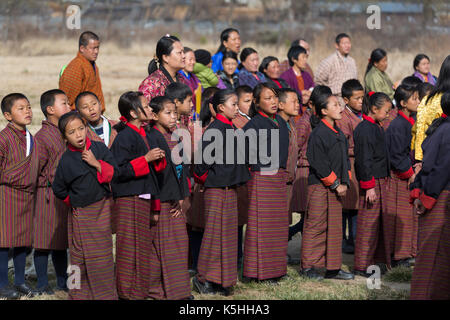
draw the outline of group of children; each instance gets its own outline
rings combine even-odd
[[[305,113],[300,116],[300,103],[296,91],[288,88],[279,89],[263,82],[252,89],[246,86],[230,89],[204,89],[200,114],[202,138],[195,140],[196,121],[183,122],[193,111],[192,91],[187,84],[175,82],[166,87],[165,95],[147,100],[140,91],[123,93],[118,102],[119,122],[111,121],[102,115],[102,106],[97,96],[89,91],[79,94],[75,101],[76,111],[70,111],[65,93],[57,88],[41,95],[41,108],[45,118],[38,133],[33,137],[26,128],[33,121],[30,103],[23,94],[13,93],[4,97],[1,103],[2,113],[9,123],[0,135],[0,296],[13,299],[20,295],[53,294],[47,279],[48,257],[51,253],[57,277],[57,290],[68,290],[70,299],[192,299],[190,275],[194,290],[204,294],[231,294],[242,267],[242,280],[276,283],[287,274],[287,250],[293,211],[303,213],[301,273],[308,278],[354,279],[354,274],[369,276],[368,266],[383,262],[386,266],[407,265],[422,249],[439,256],[436,244],[418,246],[418,219],[410,203],[410,189],[414,186],[413,199],[419,213],[430,210],[425,219],[433,219],[432,213],[444,215],[448,181],[445,149],[447,118],[440,119],[424,144],[423,170],[415,169],[410,147],[415,113],[420,100],[418,87],[405,83],[397,88],[394,96],[396,115],[387,128],[383,123],[392,112],[392,102],[385,93],[365,92],[358,80],[352,79],[342,85],[342,96],[346,106],[343,110],[328,86],[315,86]],[[350,223],[350,238],[355,240],[354,272],[342,271],[343,216],[353,220],[357,213],[357,225]],[[32,246],[38,282],[36,289],[29,288],[24,279],[26,254]],[[420,266],[415,272],[419,290],[436,279]],[[13,288],[8,283],[8,249],[13,249],[15,278]],[[198,152],[204,155],[213,150],[213,162],[203,157],[201,163],[181,161]],[[443,115],[449,115],[450,95],[444,93],[442,100]],[[222,147],[210,150],[218,131],[221,135]],[[190,139],[178,128],[191,132]],[[115,256],[113,250],[113,233],[116,237]],[[318,268],[327,268],[323,277]],[[243,140],[245,148],[238,149]],[[191,148],[177,148],[180,144]]]

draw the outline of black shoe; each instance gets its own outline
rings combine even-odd
[[[323,276],[322,276],[313,268],[302,269],[302,275],[308,278],[316,280],[323,280]]]
[[[217,293],[224,296],[230,296],[232,293],[232,287],[226,287],[226,288],[222,286],[219,285],[215,285],[217,286],[216,290],[217,288]]]
[[[5,287],[0,288],[0,298],[5,298],[9,300],[15,300],[19,298],[20,296],[18,292],[13,288],[12,289],[9,285],[3,286]]]
[[[195,297],[192,295],[190,295],[190,296],[182,300],[195,300]]]
[[[16,290],[20,295],[24,295],[31,298],[35,296],[36,292],[26,284],[25,283],[20,285],[15,285],[14,287]]]
[[[392,263],[392,267],[404,267],[408,268],[412,266],[411,265],[409,261],[409,259],[403,259],[399,260],[393,260]]]
[[[37,288],[35,292],[36,295],[54,295],[55,292],[51,289],[51,287],[47,285],[47,286],[41,288]]]
[[[368,278],[373,274],[370,274],[366,272],[358,270],[353,270],[353,274],[356,275]]]
[[[353,280],[355,275],[349,272],[346,272],[342,270],[327,270],[326,275],[325,273],[325,278],[328,279],[348,280]]]
[[[214,294],[218,292],[215,290],[214,289],[212,283],[208,281],[205,281],[205,283],[201,283],[196,276],[192,280],[193,285],[195,290],[201,294]]]

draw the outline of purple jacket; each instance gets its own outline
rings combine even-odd
[[[428,82],[429,83],[433,85],[436,85],[436,78],[429,72],[427,76]],[[415,71],[413,75],[414,76],[418,78],[423,82],[424,82],[424,78],[420,72],[416,71]]]
[[[301,92],[298,86],[298,83],[296,75],[292,67],[285,72],[279,77],[285,80],[291,88],[297,91],[297,93],[301,95]],[[303,78],[305,91],[315,86],[314,82],[311,77],[309,73],[305,71],[302,71],[301,74]]]

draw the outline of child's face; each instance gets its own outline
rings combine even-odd
[[[342,113],[343,111],[340,105],[336,96],[330,96],[328,99],[327,107],[321,111],[323,115],[328,117],[333,120],[340,120],[342,117]]]
[[[56,119],[60,119],[62,115],[66,114],[66,113],[70,112],[70,107],[69,105],[67,96],[64,94],[59,94],[55,96],[55,101],[53,106],[51,106],[47,107],[47,110],[51,112],[49,114],[53,115]]]
[[[226,59],[222,61],[223,68],[226,75],[229,76],[233,75],[237,68],[238,64],[236,60],[232,58],[226,58]]]
[[[183,102],[178,102],[180,101],[176,100],[176,107],[178,115],[178,116],[185,115],[189,115],[191,112],[193,108],[193,105],[192,96],[190,95],[186,97]]]
[[[143,96],[140,96],[139,98],[142,106],[144,110],[144,114],[141,110],[139,113],[138,118],[141,122],[145,122],[149,121],[154,120],[154,114],[152,109],[149,105],[148,99]]]
[[[407,109],[410,112],[416,112],[419,104],[420,104],[419,96],[417,91],[416,90],[413,94],[406,102],[402,101],[401,102],[402,107]]]
[[[272,90],[267,88],[263,88],[261,92],[261,93],[259,101],[259,108],[265,113],[269,115],[273,115],[277,113],[278,109],[278,99],[275,94]]]
[[[79,112],[84,119],[85,119],[90,123],[96,123],[100,120],[101,114],[101,106],[100,102],[93,96],[91,95],[87,95],[83,97],[80,100]]]
[[[239,110],[247,115],[249,114],[249,110],[252,103],[253,98],[253,94],[251,93],[245,93],[241,94],[238,100],[238,102]]]
[[[194,52],[190,51],[186,53],[185,54],[185,66],[184,70],[190,73],[192,73],[194,69],[194,66],[196,62],[195,56]]]
[[[166,102],[163,109],[156,115],[156,119],[157,123],[163,127],[166,131],[170,131],[176,127],[176,123],[178,116],[176,109],[175,104],[171,102]]]
[[[299,115],[300,106],[297,94],[292,92],[288,92],[287,94],[286,101],[284,102],[279,101],[279,107],[280,111],[282,111],[290,117],[294,117]]]
[[[31,124],[32,120],[32,110],[29,101],[26,99],[19,99],[14,102],[14,104],[11,109],[11,112],[5,112],[4,115],[7,120],[14,123],[19,126],[23,126],[24,127]]]
[[[238,114],[238,101],[237,96],[233,94],[229,96],[225,103],[218,106],[218,111],[224,116],[228,119],[231,120],[235,118]]]
[[[86,142],[86,127],[80,119],[76,118],[74,120],[70,121],[67,125],[65,129],[65,137],[66,141],[74,147],[80,149],[84,149]]]
[[[344,102],[352,109],[356,111],[361,112],[362,111],[362,107],[364,95],[364,91],[362,90],[352,91],[352,96],[349,98],[345,98],[344,96]]]
[[[380,123],[388,117],[390,111],[392,106],[391,102],[387,101],[386,101],[383,106],[379,109],[378,109],[374,107],[371,108],[371,112],[373,116],[374,120],[375,120]]]

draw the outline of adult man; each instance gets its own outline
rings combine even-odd
[[[301,39],[297,39],[293,41],[292,40],[291,47],[299,45],[304,48],[307,52],[308,57],[310,54],[310,46],[308,42],[305,41],[307,40]],[[289,61],[287,59],[280,63],[280,74],[281,74],[288,70],[290,67]],[[313,71],[309,64],[308,65],[307,63],[304,71],[308,72],[314,82],[314,76]]]
[[[94,33],[90,31],[86,31],[81,34],[79,40],[79,51],[76,56],[61,72],[59,83],[59,88],[65,92],[68,98],[72,110],[75,110],[75,99],[81,92],[88,91],[92,92],[97,95],[102,107],[102,113],[104,112],[105,106],[100,77],[99,70],[95,62],[98,56],[100,44],[99,37]]]
[[[357,69],[355,61],[349,54],[351,49],[351,41],[349,35],[342,33],[336,36],[335,43],[336,51],[320,63],[316,73],[315,79],[316,85],[325,85],[331,88],[333,94],[341,98],[341,89],[344,82],[350,79],[357,79]]]

